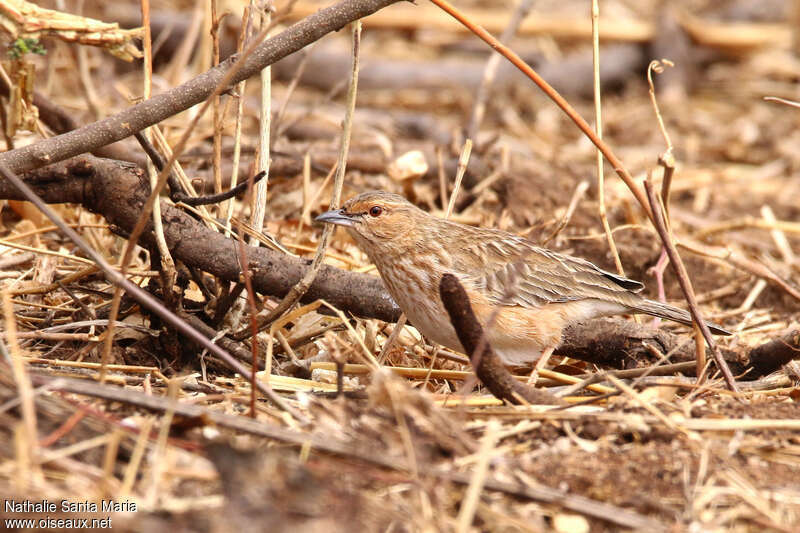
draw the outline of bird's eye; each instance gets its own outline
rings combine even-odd
[[[369,211],[369,214],[373,217],[377,217],[381,215],[383,211],[383,207],[375,205],[377,206],[372,206]]]

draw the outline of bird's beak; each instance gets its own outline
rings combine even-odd
[[[351,215],[347,214],[344,209],[337,209],[335,210],[331,210],[321,214],[315,218],[315,221],[350,227],[354,226],[354,221]]]

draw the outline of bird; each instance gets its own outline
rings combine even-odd
[[[620,314],[641,313],[691,325],[692,319],[688,311],[641,296],[644,284],[604,270],[586,260],[555,252],[507,231],[470,226],[431,215],[399,195],[382,191],[363,192],[347,201],[340,207],[316,216],[316,221],[343,226],[376,267],[388,291],[415,328],[428,339],[450,349],[465,353],[439,295],[439,283],[444,273],[452,273],[460,281],[493,349],[506,365],[522,366],[542,358],[542,364],[560,343],[564,329],[571,324],[595,317]],[[715,324],[706,323],[714,334],[731,335],[728,331]]]

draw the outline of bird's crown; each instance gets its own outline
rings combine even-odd
[[[413,205],[400,195],[383,191],[369,191],[358,195],[345,202],[343,208],[347,214],[355,214],[368,213],[371,208],[377,206],[383,209],[404,208],[413,207]]]

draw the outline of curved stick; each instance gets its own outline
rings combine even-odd
[[[483,331],[471,307],[466,292],[455,276],[451,274],[445,274],[440,281],[439,292],[452,324],[464,349],[471,355],[471,361],[477,376],[492,393],[495,397],[513,404],[521,404],[520,397],[527,402],[537,404],[560,405],[565,404],[562,400],[543,390],[526,386],[515,379],[505,367],[484,336]]]

